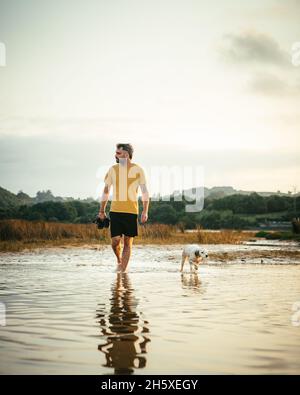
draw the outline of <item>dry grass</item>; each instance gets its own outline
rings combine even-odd
[[[210,244],[238,244],[255,236],[255,231],[244,232],[240,230],[222,230],[219,232],[213,232],[207,231],[200,227],[199,227],[193,232],[182,232],[180,227],[160,224],[148,224],[145,226],[139,226],[139,236],[135,238],[135,244],[185,244],[189,243]]]
[[[200,244],[237,244],[254,236],[255,232],[251,231],[247,232],[243,232],[239,230],[232,230],[226,229],[219,232],[207,232],[200,227],[197,227],[197,231],[195,232],[196,236],[196,242]]]
[[[139,225],[138,232],[139,236],[135,238],[137,242],[144,241],[152,242],[155,241],[158,243],[163,242],[161,243],[165,243],[166,240],[170,240],[173,236],[175,233],[176,235],[177,228],[174,226],[162,224],[147,224],[143,225]]]
[[[64,246],[70,246],[110,244],[110,234],[109,229],[105,229],[99,230],[95,224],[69,224],[53,222],[17,220],[0,220],[0,251],[20,251],[26,249],[34,249],[39,247]],[[190,243],[213,244],[237,244],[254,236],[254,232],[246,232],[231,230],[225,230],[218,232],[208,232],[200,228],[196,231],[191,233],[187,232],[183,233],[175,226],[160,224],[146,224],[139,227],[139,236],[135,238],[134,244],[181,244]]]
[[[58,240],[67,238],[71,238],[93,240],[98,240],[101,235],[94,224],[69,224],[52,222],[36,221],[14,220],[2,220],[0,223],[0,241],[19,241],[54,240]]]

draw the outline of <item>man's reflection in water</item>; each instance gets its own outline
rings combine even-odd
[[[146,344],[151,340],[143,334],[149,332],[147,321],[143,319],[141,312],[137,312],[138,301],[134,295],[134,290],[131,285],[128,274],[124,273],[117,273],[117,277],[112,286],[112,294],[110,310],[106,315],[105,308],[100,307],[97,311],[97,318],[99,319],[102,335],[105,339],[106,343],[98,346],[99,351],[104,352],[106,359],[106,363],[102,366],[114,368],[115,374],[130,374],[134,373],[134,369],[146,367]]]

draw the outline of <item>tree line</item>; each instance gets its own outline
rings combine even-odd
[[[189,213],[185,211],[186,204],[192,204],[182,199],[182,201],[175,201],[172,197],[170,201],[151,201],[149,211],[149,223],[174,224],[178,225],[184,229],[193,229],[200,225],[205,228],[214,229],[226,228],[237,229],[244,229],[257,226],[261,223],[267,221],[290,221],[295,217],[300,217],[300,196],[293,196],[295,197],[273,195],[264,197],[255,192],[248,195],[242,195],[236,194],[216,199],[212,199],[208,197],[204,200],[204,208],[199,212],[193,213]],[[4,208],[0,208],[0,219],[17,219],[49,221],[72,223],[91,223],[95,217],[99,210],[99,202],[95,201],[89,202],[84,202],[77,200],[63,202],[51,201],[47,201],[31,205],[24,204],[19,206]],[[139,211],[141,214],[142,208],[142,203],[139,199]],[[109,210],[110,202],[107,203],[107,213]]]

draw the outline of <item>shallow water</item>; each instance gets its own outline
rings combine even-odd
[[[151,374],[233,373],[260,374],[300,374],[300,328],[298,324],[298,313],[292,311],[293,304],[300,301],[300,265],[281,259],[278,265],[252,262],[219,264],[209,261],[199,269],[198,274],[185,273],[179,273],[181,246],[135,246],[127,275],[114,273],[115,263],[110,247],[105,247],[100,251],[86,248],[50,249],[36,252],[1,254],[0,259],[0,302],[6,305],[6,326],[0,326],[0,373],[17,374],[111,374],[118,373]],[[207,251],[220,252],[275,248],[271,247],[209,245]]]

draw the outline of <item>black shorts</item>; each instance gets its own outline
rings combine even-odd
[[[114,212],[110,211],[109,213],[110,221],[110,227],[111,237],[118,236],[118,235],[122,236],[122,234],[126,235],[127,236],[133,237],[138,235],[138,231],[137,222],[138,216],[137,214],[121,212]]]

